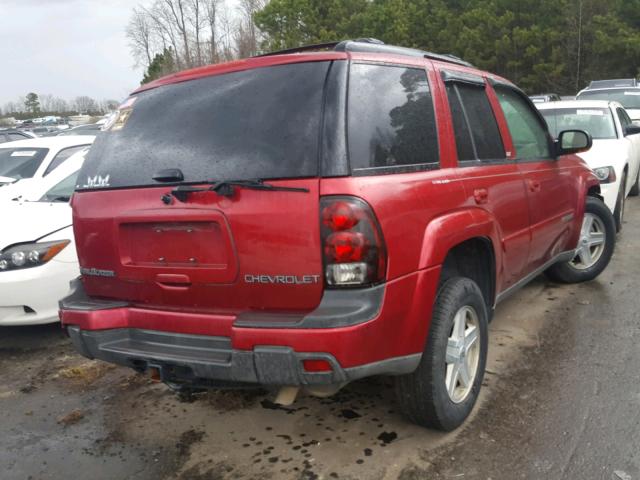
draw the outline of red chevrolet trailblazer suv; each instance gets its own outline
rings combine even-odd
[[[300,388],[316,394],[330,394],[352,380],[377,374],[396,375],[399,404],[410,419],[423,425],[448,431],[460,425],[472,410],[482,382],[487,352],[487,324],[497,303],[542,272],[565,283],[592,280],[606,267],[614,250],[615,228],[611,214],[600,200],[598,180],[574,153],[589,149],[592,139],[582,131],[568,131],[553,141],[541,116],[525,94],[507,80],[476,69],[456,57],[397,47],[369,39],[325,45],[321,53],[305,48],[181,72],[140,87],[124,103],[92,147],[80,175],[73,201],[73,221],[82,276],[72,283],[72,293],[61,301],[61,319],[76,348],[84,355],[154,373],[173,388],[211,388],[253,384]]]

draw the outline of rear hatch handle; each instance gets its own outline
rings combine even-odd
[[[155,278],[157,284],[164,289],[169,290],[185,290],[191,286],[191,281],[188,275],[180,274],[157,274]]]

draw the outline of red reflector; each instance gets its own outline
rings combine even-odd
[[[357,224],[359,220],[354,210],[349,203],[342,201],[338,201],[331,204],[324,209],[322,213],[322,222],[333,231],[339,231],[351,229]]]
[[[319,359],[312,360],[302,360],[304,370],[308,372],[319,372],[332,371],[332,366],[328,361]]]
[[[325,254],[334,262],[340,263],[353,262],[357,262],[362,260],[366,251],[367,243],[364,235],[358,232],[340,232],[332,234],[327,238],[325,246]]]

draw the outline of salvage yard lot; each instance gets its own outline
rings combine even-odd
[[[640,478],[639,425],[640,388],[637,379],[640,298],[636,292],[640,269],[640,200],[633,198],[628,201],[625,227],[618,239],[617,250],[611,265],[596,282],[561,287],[541,277],[498,307],[490,329],[490,356],[481,400],[467,424],[452,434],[440,434],[411,425],[396,413],[390,379],[376,378],[354,383],[330,399],[303,397],[290,407],[275,407],[270,393],[259,390],[213,392],[196,396],[192,402],[182,402],[166,388],[125,369],[87,360],[77,355],[57,325],[0,329],[0,426],[0,462],[3,480],[32,478],[153,479],[336,478],[401,479],[434,478]]]

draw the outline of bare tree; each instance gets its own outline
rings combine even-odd
[[[238,9],[240,14],[240,17],[236,31],[237,45],[240,57],[253,56],[258,52],[258,31],[253,20],[253,14],[265,6],[265,0],[240,0]]]
[[[211,63],[216,63],[219,58],[217,48],[218,50],[217,41],[217,31],[218,27],[217,25],[219,9],[220,9],[220,0],[203,0],[205,9],[206,20],[210,35],[208,43],[209,47],[209,56],[208,61]]]
[[[168,13],[165,15],[172,17],[175,27],[182,38],[184,53],[184,61],[187,66],[192,66],[192,60],[190,50],[190,44],[188,32],[188,29],[185,18],[185,0],[163,0],[159,5],[164,5]]]
[[[80,114],[86,114],[90,112],[94,112],[98,111],[97,103],[93,98],[86,96],[79,96],[74,99],[75,107],[76,111]]]
[[[144,64],[145,68],[151,63],[152,57],[152,47],[153,35],[152,20],[144,9],[134,7],[132,15],[126,28],[126,35],[129,41],[129,44],[137,65]]]
[[[135,7],[127,27],[127,34],[131,51],[138,64],[142,64],[147,68],[152,64],[156,56],[166,51],[171,51],[173,59],[171,66],[174,71],[189,67],[235,59],[239,56],[244,57],[256,55],[260,41],[260,33],[253,21],[253,14],[265,5],[266,0],[241,0],[235,12],[230,13],[224,0],[154,0],[150,5]]]
[[[62,113],[70,111],[69,105],[67,101],[63,99],[58,97],[54,97],[52,101],[51,111]]]
[[[54,99],[53,95],[49,94],[39,94],[39,99],[41,111],[46,112],[52,112],[53,110],[53,99]]]
[[[155,33],[158,37],[162,46],[162,51],[170,47],[176,54],[175,62],[176,68],[181,69],[183,64],[180,55],[176,55],[179,51],[176,27],[173,25],[171,15],[164,4],[158,0],[148,9],[144,9],[151,20]],[[161,53],[157,51],[153,54]]]

